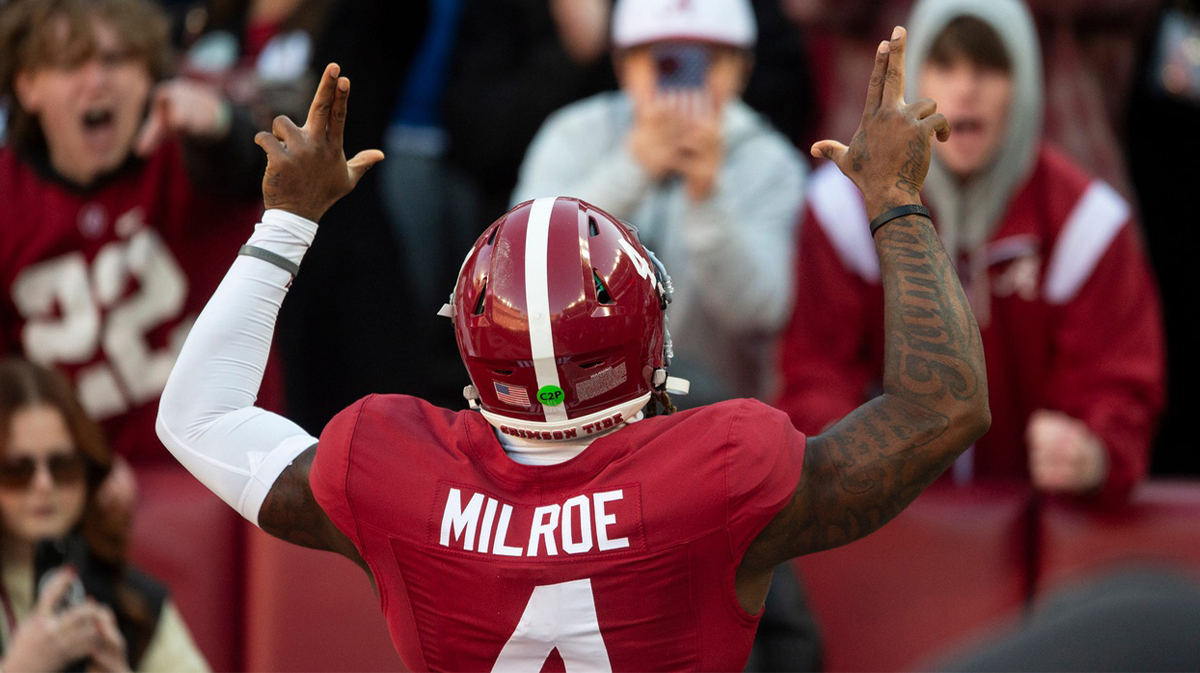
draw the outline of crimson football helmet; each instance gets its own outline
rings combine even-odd
[[[672,392],[686,392],[686,381],[667,376],[671,348],[664,310],[670,300],[670,280],[660,262],[640,244],[636,230],[594,206],[573,198],[544,198],[520,204],[490,226],[476,242],[463,263],[453,295],[441,313],[453,318],[459,351],[472,383],[463,393],[501,433],[532,439],[582,439],[632,418],[649,401],[652,391],[670,386]]]

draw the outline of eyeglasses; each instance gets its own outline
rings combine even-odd
[[[77,484],[83,480],[87,472],[87,465],[83,456],[73,453],[52,455],[47,458],[34,458],[27,456],[6,459],[0,462],[0,488],[15,490],[28,488],[34,478],[40,463],[45,465],[55,485],[62,486]]]

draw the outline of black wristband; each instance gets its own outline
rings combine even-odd
[[[870,226],[870,231],[873,238],[878,229],[894,219],[910,215],[920,215],[932,221],[931,213],[926,207],[919,205],[905,205],[890,209],[884,212],[871,221]]]

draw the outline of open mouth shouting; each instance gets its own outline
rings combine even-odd
[[[108,106],[94,106],[86,109],[82,114],[81,123],[85,139],[90,149],[97,151],[104,151],[110,149],[115,137],[115,123],[116,117],[114,109]]]

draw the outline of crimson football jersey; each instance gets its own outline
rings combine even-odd
[[[0,352],[22,354],[39,363],[60,368],[71,378],[88,413],[101,422],[113,449],[136,462],[171,460],[153,430],[157,402],[188,328],[215,288],[262,212],[255,202],[234,202],[199,192],[191,185],[178,145],[165,144],[144,162],[126,166],[94,190],[75,190],[42,176],[8,148],[0,149],[0,288]],[[264,388],[268,406],[279,398],[273,376]]]
[[[451,412],[409,396],[366,397],[337,415],[324,430],[310,475],[314,495],[335,524],[352,540],[371,569],[393,642],[405,664],[414,670],[739,670],[743,669],[760,615],[745,613],[735,596],[735,572],[749,543],[790,499],[799,481],[805,441],[783,413],[751,400],[738,400],[640,421],[598,438],[578,456],[558,465],[528,466],[510,460],[486,420],[476,411]]]

